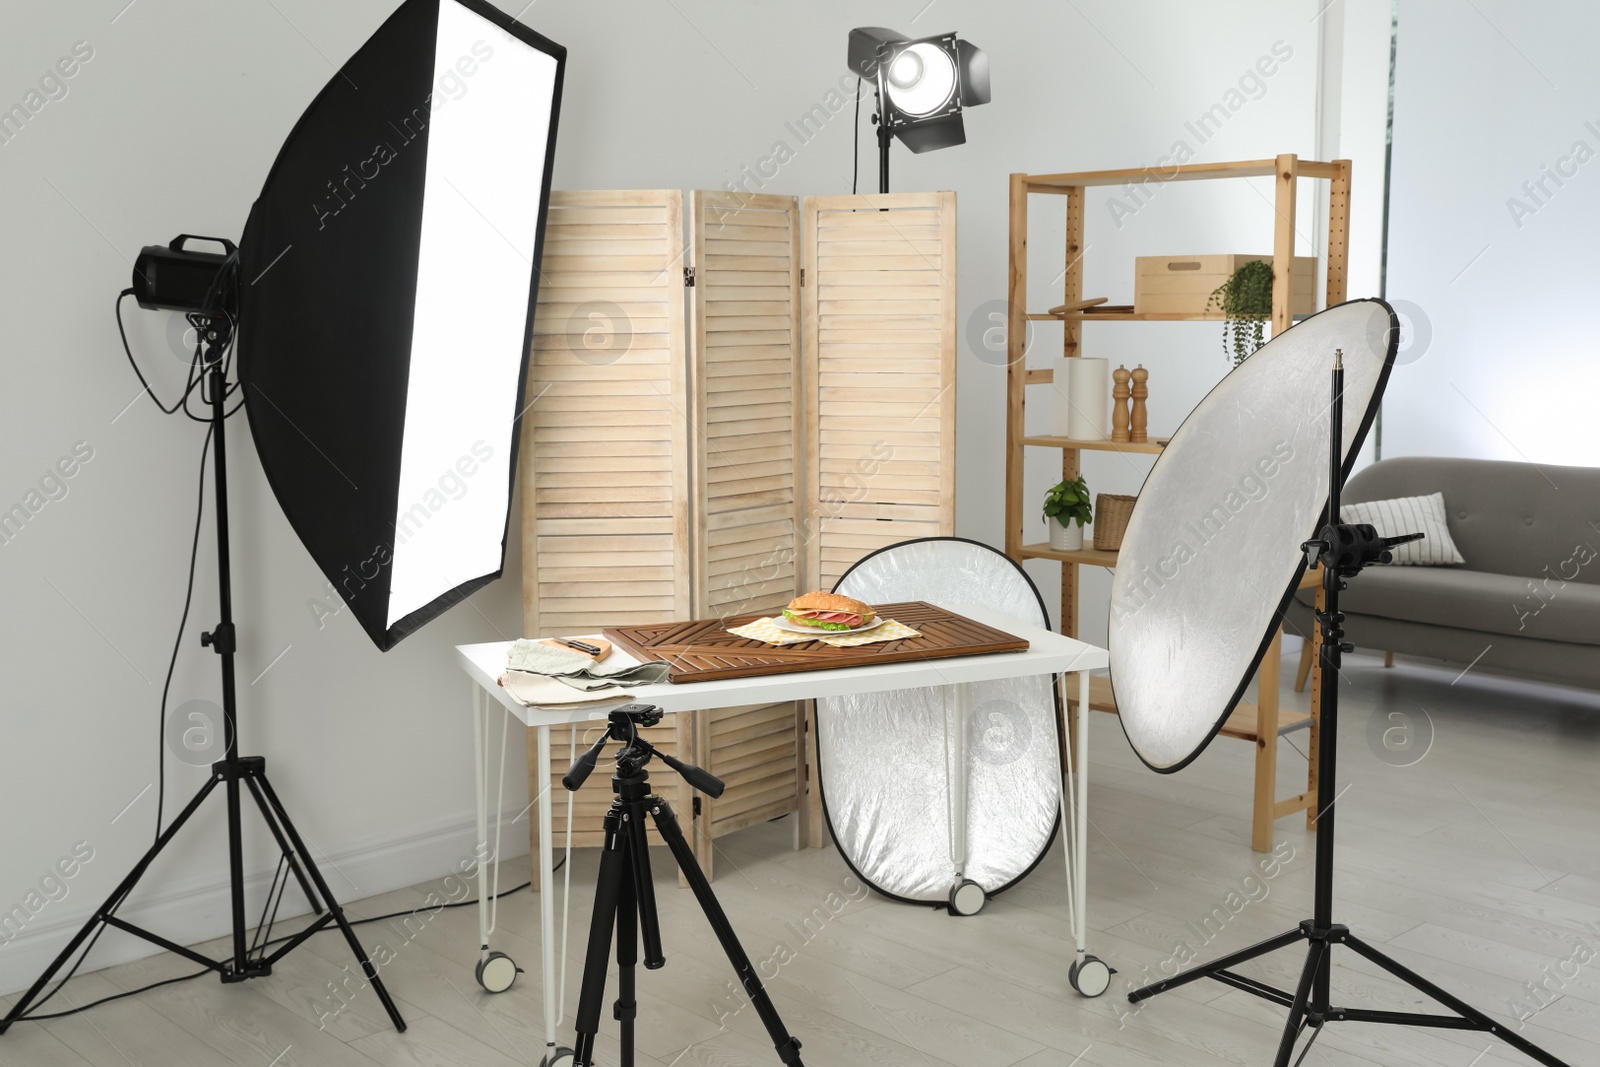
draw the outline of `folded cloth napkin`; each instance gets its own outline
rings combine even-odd
[[[522,639],[513,643],[508,656],[508,672],[518,672],[548,677],[574,689],[587,691],[613,687],[629,687],[662,682],[667,679],[669,668],[665,662],[626,663],[620,660],[612,663],[598,662],[580,651],[544,644],[536,640]]]
[[[500,678],[500,684],[511,697],[524,707],[545,707],[570,705],[627,698],[628,690],[621,687],[609,686],[592,690],[575,689],[554,678],[528,672],[507,670]]]
[[[814,634],[797,633],[777,626],[773,618],[762,618],[739,627],[728,629],[731,634],[776,645],[784,645],[818,641],[836,647],[852,647],[870,643],[920,636],[919,632],[895,620],[887,620],[870,630],[854,634],[830,633],[821,630]]]

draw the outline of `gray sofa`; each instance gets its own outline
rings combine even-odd
[[[1342,598],[1347,640],[1364,650],[1383,650],[1494,669],[1590,688],[1600,688],[1600,469],[1481,460],[1411,457],[1383,460],[1353,475],[1343,497],[1349,503],[1443,492],[1450,533],[1466,565],[1453,567],[1395,566],[1370,568],[1353,580]],[[1290,605],[1290,633],[1312,633],[1312,592],[1306,590]]]

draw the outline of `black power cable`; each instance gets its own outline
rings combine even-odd
[[[40,1021],[68,1017],[104,1004],[134,996],[164,986],[187,981],[212,973],[212,968],[205,968],[189,974],[167,979],[98,999],[68,1011],[45,1014],[28,1013],[15,1021]],[[79,967],[103,930],[103,925],[73,967],[52,992],[38,1002],[40,1006],[56,994]],[[412,915],[415,909],[400,911],[358,920],[351,920],[351,926],[357,926]],[[490,898],[497,900],[530,887],[532,882],[526,882]],[[456,908],[477,904],[475,899],[445,903],[442,908]],[[291,934],[265,942],[262,949],[289,940],[297,935]],[[328,926],[316,932],[324,933],[336,930],[337,926]],[[565,857],[553,867],[552,873],[562,868]]]
[[[213,432],[208,429],[202,451],[199,477],[198,500],[195,516],[184,606],[169,663],[162,693],[158,723],[158,807],[155,836],[158,841],[163,828],[164,792],[165,718],[171,682],[191,607],[205,497],[206,465]]]
[[[853,125],[853,156],[852,179],[852,196],[857,193],[859,166],[859,123],[860,101],[862,90],[862,79],[858,78],[855,99],[855,107]]]

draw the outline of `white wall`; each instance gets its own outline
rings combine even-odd
[[[0,105],[17,100],[79,40],[94,54],[0,153],[6,255],[0,259],[4,391],[0,391],[0,505],[18,501],[79,441],[94,455],[0,553],[4,733],[0,737],[0,912],[22,903],[57,859],[84,840],[95,857],[0,955],[0,990],[23,985],[135,859],[152,832],[159,693],[181,601],[202,429],[155,413],[124,365],[110,311],[138,248],[185,231],[236,236],[282,139],[319,87],[395,6],[393,0],[225,5],[188,0],[22,5],[14,0],[0,48]],[[1199,161],[1314,153],[1318,3],[1253,0],[1201,5],[1083,0],[1075,5],[924,2],[784,5],[702,0],[610,6],[542,0],[524,18],[572,50],[555,174],[557,188],[720,187],[786,142],[795,155],[766,190],[802,194],[848,190],[852,142],[848,109],[805,145],[786,127],[840,84],[847,29],[872,22],[919,33],[958,30],[990,52],[995,102],[969,115],[969,145],[919,157],[894,148],[895,189],[955,188],[960,219],[959,532],[1000,541],[1004,369],[980,339],[1005,297],[1006,174],[1154,163],[1183,139]],[[347,616],[315,621],[322,580],[270,497],[241,422],[230,425],[245,751],[266,755],[276,784],[347,899],[442,875],[470,848],[470,731],[452,644],[515,635],[520,622],[517,571],[382,656]],[[1090,197],[1086,291],[1130,301],[1133,254],[1269,251],[1272,210],[1265,182],[1164,187],[1118,229],[1103,189]],[[1214,325],[1092,326],[1084,352],[1152,368],[1151,433],[1167,433],[1228,367]],[[211,807],[136,895],[182,941],[222,931],[221,806]],[[203,539],[200,576],[171,700],[217,699],[216,664],[196,635],[216,621],[210,550]],[[1278,41],[1293,54],[1204,144],[1184,126],[1226,95]],[[168,397],[182,373],[159,316],[130,311],[130,340]],[[1097,454],[1084,464],[1094,490],[1134,492],[1148,466],[1136,458]],[[1037,211],[1033,303],[1047,308],[1060,222]],[[169,816],[204,773],[168,760]],[[143,949],[113,935],[94,958],[109,962]],[[1033,498],[1051,482],[1048,457],[1036,457],[1027,484]],[[872,189],[876,171],[864,115],[862,188]],[[1033,359],[1058,351],[1059,329],[1039,328]],[[1106,582],[1089,575],[1085,603],[1104,604]],[[250,867],[263,871],[270,856],[256,833]],[[1097,609],[1084,612],[1087,637],[1104,632]],[[1054,566],[1037,569],[1053,601]],[[1357,158],[1358,177],[1381,161]]]
[[[1392,299],[1409,301],[1431,327],[1431,343],[1414,345],[1389,387],[1384,413],[1383,455],[1460,455],[1553,464],[1600,464],[1600,440],[1593,431],[1600,335],[1600,263],[1591,247],[1600,222],[1600,78],[1591,51],[1600,29],[1600,7],[1578,0],[1531,5],[1483,0],[1472,9],[1446,0],[1400,0],[1388,291]],[[1547,179],[1545,167],[1567,171]]]

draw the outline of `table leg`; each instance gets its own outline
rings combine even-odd
[[[476,791],[476,828],[475,857],[477,861],[478,907],[480,962],[487,959],[489,951],[488,941],[489,905],[488,875],[484,863],[487,840],[487,797],[486,738],[487,697],[475,682],[468,682],[471,692],[474,733],[474,764]]]
[[[821,848],[823,844],[823,834],[825,820],[819,760],[816,709],[816,701],[806,701],[807,730],[806,735],[807,769],[805,805],[808,809],[807,844],[812,848]]]
[[[953,865],[956,885],[964,879],[967,856],[968,731],[970,727],[970,697],[967,685],[959,683],[949,687],[953,706],[951,773],[947,780],[949,796],[950,842],[950,857]]]
[[[537,728],[537,776],[540,792],[537,800],[539,831],[539,846],[537,860],[540,890],[540,909],[542,989],[547,1055],[553,1057],[558,1043],[557,999],[560,992],[556,984],[556,945],[554,908],[552,815],[550,799],[552,764],[550,726],[542,725]]]
[[[1088,835],[1087,798],[1088,736],[1090,675],[1085,671],[1078,674],[1079,684],[1079,713],[1076,719],[1075,781],[1077,828],[1076,833],[1075,910],[1074,921],[1078,959],[1082,961],[1086,952],[1087,874],[1087,841]]]

